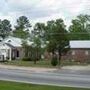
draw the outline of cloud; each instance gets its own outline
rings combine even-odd
[[[71,19],[82,13],[86,14],[90,14],[90,0],[17,0],[19,1],[15,0],[2,0],[0,6],[0,18],[6,18],[10,20],[11,20],[12,23],[15,23],[15,21],[19,16],[24,15],[28,17],[32,22],[38,22],[36,21],[47,22],[45,21],[58,18],[62,18],[66,21],[64,22],[69,25],[70,21],[71,21]]]

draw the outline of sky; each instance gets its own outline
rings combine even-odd
[[[11,21],[11,24],[15,25],[14,24],[16,23],[16,19],[19,17],[24,15],[28,17],[31,23],[34,24],[37,22],[46,22],[46,21],[54,19],[54,20],[60,18],[62,18],[67,26],[69,26],[71,24],[71,20],[77,16],[77,15],[82,14],[90,14],[90,0],[1,0],[0,3],[0,19],[7,19]]]

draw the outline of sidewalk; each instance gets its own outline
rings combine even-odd
[[[13,69],[11,70],[16,69],[14,70],[18,69],[16,70],[22,70],[34,72],[47,72],[56,71],[58,69],[54,68],[47,68],[35,67],[30,67],[18,66],[6,65],[1,65],[0,63],[0,68],[5,69]]]
[[[85,70],[89,71],[90,69],[90,65],[86,65],[88,66],[66,66],[62,67],[62,69],[69,70]]]
[[[56,68],[48,68],[34,67],[29,67],[19,66],[5,65],[1,65],[0,63],[0,68],[3,69],[10,69],[13,70],[13,69],[17,70],[15,69],[19,70],[23,70],[33,72],[51,72],[59,70],[83,70],[81,71],[85,70],[83,71],[87,70],[85,71],[90,71],[90,65],[86,66],[64,66],[60,68],[62,69]]]

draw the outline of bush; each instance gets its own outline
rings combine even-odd
[[[30,57],[25,57],[21,60],[26,61],[32,61]]]
[[[9,57],[6,57],[7,60],[9,60]]]
[[[51,61],[52,66],[56,66],[58,63],[57,56],[53,56],[52,60]]]

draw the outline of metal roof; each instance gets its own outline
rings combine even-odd
[[[90,48],[90,40],[72,40],[74,41],[70,41],[70,48]]]

